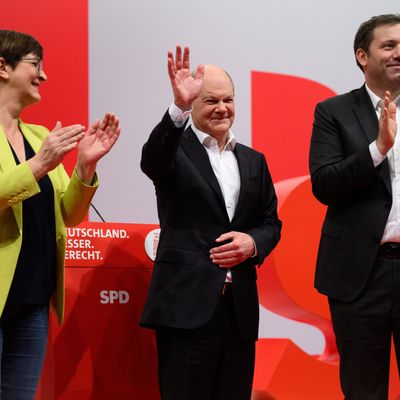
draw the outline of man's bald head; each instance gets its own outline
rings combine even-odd
[[[202,131],[216,138],[219,143],[223,143],[228,136],[229,130],[233,123],[235,111],[234,106],[234,87],[233,82],[230,76],[226,71],[219,67],[214,65],[205,65],[202,87],[199,95],[193,103],[192,118],[195,126]]]

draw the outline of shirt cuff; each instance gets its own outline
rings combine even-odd
[[[369,148],[374,167],[376,167],[383,162],[386,157],[386,155],[382,155],[379,150],[376,144],[376,141],[370,143]]]
[[[183,126],[189,117],[191,113],[192,109],[185,111],[184,112],[173,103],[172,103],[169,108],[169,114],[175,126],[179,128]]]

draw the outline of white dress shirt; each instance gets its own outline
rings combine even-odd
[[[390,177],[392,192],[392,205],[384,232],[380,243],[389,242],[400,242],[400,140],[399,135],[396,135],[393,148],[389,150],[386,156],[385,156],[380,153],[375,141],[371,143],[369,147],[374,166],[377,167],[387,156],[389,165]],[[380,118],[382,101],[366,84],[366,89],[372,101],[378,119]],[[397,126],[400,126],[399,96],[395,99],[396,107],[396,112]]]
[[[231,222],[235,212],[240,190],[240,175],[237,160],[233,152],[234,148],[236,144],[236,140],[231,131],[229,131],[228,141],[222,150],[219,149],[217,140],[211,136],[199,130],[192,124],[191,126],[193,130],[200,142],[206,150],[209,157],[210,163],[217,179],[224,198],[226,210]]]

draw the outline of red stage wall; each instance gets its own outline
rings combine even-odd
[[[40,88],[42,99],[40,103],[28,108],[23,116],[23,121],[44,125],[51,130],[59,119],[63,125],[79,123],[86,126],[88,122],[88,0],[37,0],[33,1],[19,0],[13,0],[4,4],[0,13],[0,28],[21,31],[33,35],[42,45],[44,49],[44,69],[49,81],[43,83]],[[63,161],[69,174],[75,162],[76,154],[72,153]]]

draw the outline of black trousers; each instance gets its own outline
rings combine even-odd
[[[250,400],[254,370],[255,350],[255,341],[242,337],[236,322],[232,293],[228,290],[221,298],[215,314],[210,322],[204,327],[194,330],[163,328],[156,329],[156,334],[159,368],[159,380],[161,400]]]
[[[342,390],[346,400],[388,400],[389,369],[390,361],[391,339],[393,338],[395,347],[398,366],[400,366],[400,260],[378,257],[366,287],[357,299],[348,303],[341,302],[330,298],[329,302],[337,345],[340,356],[340,378]]]

